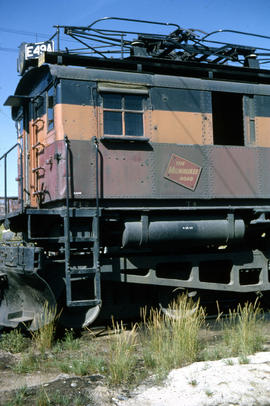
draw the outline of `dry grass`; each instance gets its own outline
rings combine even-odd
[[[254,303],[245,303],[244,306],[238,305],[236,310],[230,312],[224,323],[224,339],[225,343],[230,349],[233,356],[245,356],[263,349],[263,345],[264,339],[261,330],[261,326],[263,315],[262,309],[259,306],[257,301]]]
[[[235,310],[230,310],[228,315],[223,318],[221,313],[217,319],[217,326],[220,332],[220,336],[218,341],[214,345],[204,348],[201,354],[201,359],[204,360],[234,357],[246,358],[246,356],[262,350],[265,339],[262,331],[263,317],[263,312],[256,299],[255,303],[246,302],[244,305],[239,304]]]
[[[31,331],[32,339],[34,345],[38,350],[43,351],[51,349],[54,341],[54,337],[56,326],[56,322],[60,315],[57,315],[56,307],[50,307],[47,301],[43,308],[43,313],[38,317],[36,325],[40,327],[35,331]]]
[[[134,325],[130,331],[127,331],[122,322],[120,323],[116,322],[115,324],[113,321],[113,329],[115,337],[114,338],[110,345],[109,351],[108,364],[108,369],[107,371],[110,383],[116,385],[121,384],[127,384],[131,383],[133,378],[135,378],[136,372],[137,356],[136,349],[138,345],[137,336],[137,325]]]
[[[199,302],[195,303],[185,295],[182,295],[170,305],[165,314],[160,310],[155,310],[151,309],[149,319],[146,319],[144,311],[144,323],[146,329],[142,345],[143,347],[143,355],[145,366],[161,377],[167,374],[170,369],[180,367],[196,360],[199,349],[199,341],[198,334],[201,327],[205,320],[205,313]]]

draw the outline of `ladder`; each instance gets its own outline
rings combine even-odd
[[[100,249],[99,226],[100,211],[99,206],[99,190],[98,186],[99,182],[98,175],[98,147],[96,141],[96,207],[94,210],[90,210],[89,218],[90,226],[90,237],[80,238],[81,243],[82,241],[89,243],[92,253],[92,264],[76,264],[76,255],[80,251],[76,251],[76,247],[71,251],[72,244],[74,241],[71,235],[70,218],[69,195],[69,142],[67,137],[65,137],[66,153],[66,210],[64,218],[64,233],[65,255],[65,270],[66,292],[66,303],[68,307],[74,307],[78,306],[93,307],[101,304],[101,289],[100,266]],[[89,296],[78,299],[74,297],[74,287],[75,283],[80,281],[93,282],[93,292],[91,297],[91,289],[89,289]]]
[[[70,233],[69,213],[67,212],[64,221],[65,245],[65,270],[66,292],[66,303],[68,307],[83,306],[93,307],[97,305],[101,304],[100,270],[99,237],[99,216],[97,212],[90,221],[92,227],[91,237],[86,237],[85,240],[91,245],[93,261],[92,259],[92,266],[86,265],[76,264],[76,255],[78,252],[75,247],[73,251],[71,250],[72,244]],[[75,283],[80,281],[93,282],[93,297],[87,297],[78,300],[73,297]],[[89,296],[91,290],[89,285]]]

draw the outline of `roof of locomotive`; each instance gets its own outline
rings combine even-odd
[[[226,67],[217,69],[207,65],[207,69],[204,72],[192,69],[195,67],[180,66],[176,73],[170,65],[165,71],[164,64],[153,72],[152,65],[146,67],[140,72],[137,71],[134,61],[129,61],[129,66],[125,65],[121,70],[119,66],[115,67],[112,63],[102,65],[98,68],[97,63],[91,69],[83,67],[74,67],[50,64],[45,64],[39,67],[29,69],[23,76],[18,84],[14,96],[10,96],[4,104],[12,106],[12,118],[16,119],[17,114],[21,105],[36,97],[53,82],[59,79],[75,80],[89,82],[124,83],[132,85],[139,84],[148,87],[163,87],[180,88],[213,91],[222,91],[234,93],[257,94],[270,95],[270,75],[270,71],[266,70],[257,70],[245,68],[243,75],[243,68],[236,68]],[[210,81],[209,79],[209,72],[213,73]],[[101,62],[98,58],[95,62]]]
[[[211,90],[216,91],[222,88],[221,78],[225,82],[227,91],[236,92],[254,93],[254,86],[256,85],[256,92],[260,93],[260,88],[264,94],[270,92],[269,88],[262,84],[270,84],[270,71],[264,70],[245,69],[244,74],[241,68],[236,68],[226,67],[223,69],[207,65],[207,70],[202,73],[202,66],[199,70],[192,66],[181,65],[177,68],[164,64],[156,69],[153,69],[153,64],[144,66],[140,72],[136,69],[137,61],[124,61],[122,68],[118,65],[118,63],[123,61],[117,61],[116,67],[112,61],[106,65],[100,63],[100,59],[95,59],[94,63],[90,65],[88,69],[84,67],[65,66],[50,64],[45,64],[40,67],[28,70],[21,79],[15,91],[15,95],[22,95],[34,97],[51,84],[51,82],[60,79],[65,79],[83,81],[99,81],[136,84],[136,83],[151,87],[155,86],[178,87],[202,90]],[[209,72],[213,73],[211,79],[206,81],[201,79],[209,79]],[[258,84],[262,85],[258,88]]]
[[[209,36],[222,32],[227,32],[256,37],[270,39],[270,37],[230,30],[219,30],[209,34],[193,29],[182,29],[180,25],[112,17],[98,20],[86,27],[56,26],[58,32],[47,42],[51,45],[53,37],[57,36],[57,51],[54,51],[54,46],[49,48],[51,52],[44,51],[40,56],[27,59],[22,65],[22,77],[14,93],[22,99],[13,102],[13,117],[19,105],[37,95],[56,78],[64,78],[78,80],[100,80],[132,82],[137,82],[152,86],[175,81],[179,84],[180,77],[184,85],[199,89],[206,85],[199,79],[209,79],[208,83],[212,82],[211,87],[215,88],[215,81],[237,82],[237,90],[231,90],[240,92],[241,84],[245,83],[245,92],[252,93],[252,84],[270,84],[270,70],[260,68],[260,63],[266,63],[270,61],[270,49],[239,45],[210,40]],[[96,26],[109,20],[124,23],[134,23],[147,24],[169,28],[174,30],[166,34],[153,34],[123,30],[104,29]],[[61,28],[69,36],[83,44],[83,48],[60,50],[60,34]],[[26,44],[20,48],[27,53]]]

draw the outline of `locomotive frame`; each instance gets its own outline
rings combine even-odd
[[[95,28],[106,19],[99,20],[87,27],[57,26],[57,51],[43,52],[37,60],[20,56],[19,65],[22,76],[14,95],[7,98],[6,105],[12,106],[12,117],[17,122],[18,143],[0,158],[6,162],[9,152],[18,146],[19,190],[20,209],[9,213],[7,201],[7,172],[5,164],[5,215],[0,218],[0,222],[22,236],[20,241],[6,241],[0,247],[0,324],[13,327],[24,321],[30,321],[33,329],[39,325],[45,301],[64,308],[61,318],[63,326],[79,327],[89,325],[99,315],[102,302],[107,304],[108,315],[123,310],[129,315],[134,304],[135,309],[151,301],[169,300],[169,291],[177,288],[224,292],[270,292],[269,258],[270,188],[268,177],[270,162],[270,72],[259,65],[260,57],[269,57],[269,50],[214,41],[194,30],[185,30],[177,25],[116,18],[109,18],[124,23],[160,24],[175,30],[167,35]],[[83,45],[83,50],[60,51],[60,29]],[[106,58],[115,52],[116,58]]]

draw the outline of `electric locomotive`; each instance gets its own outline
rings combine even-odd
[[[21,76],[14,95],[8,97],[5,104],[12,107],[12,117],[17,127],[17,143],[0,158],[6,164],[11,149],[18,149],[18,207],[10,212],[6,189],[8,173],[4,164],[5,209],[0,221],[21,238],[2,242],[0,246],[0,325],[15,327],[21,322],[29,322],[31,329],[37,328],[43,316],[45,303],[62,309],[60,321],[64,326],[81,327],[91,324],[101,314],[131,314],[133,310],[150,302],[165,303],[174,289],[244,294],[250,292],[259,292],[267,296],[270,289],[269,267],[270,183],[270,71],[260,67],[261,58],[269,58],[270,50],[218,41],[213,36],[223,31],[244,35],[256,35],[223,30],[209,34],[193,29],[183,29],[178,25],[110,17],[99,20],[86,27],[56,26],[56,35],[45,43],[21,44],[18,66]],[[120,25],[137,24],[169,29],[169,34],[155,34],[108,28],[104,24],[113,21]],[[60,49],[60,35],[61,31],[81,44],[79,49]]]

